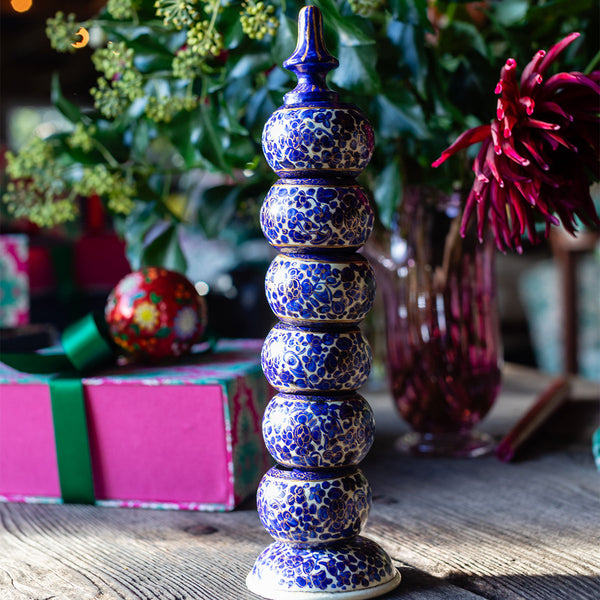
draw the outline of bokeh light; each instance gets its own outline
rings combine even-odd
[[[14,10],[18,12],[25,12],[29,10],[32,6],[32,0],[11,0],[11,5]]]
[[[76,48],[80,48],[84,47],[88,44],[90,36],[88,30],[81,26],[76,35],[81,37],[81,40],[73,43],[71,45]]]

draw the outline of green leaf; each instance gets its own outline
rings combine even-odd
[[[132,213],[126,217],[115,217],[114,221],[117,231],[126,243],[126,251],[128,261],[132,269],[136,270],[142,267],[142,257],[144,246],[144,241],[148,233],[159,221],[160,217],[156,209],[156,203],[152,202],[137,202]]]
[[[293,87],[295,83],[295,77],[288,71],[280,67],[276,67],[268,74],[266,87],[270,90],[279,91],[282,95]]]
[[[150,294],[150,298],[153,303],[157,304],[162,300],[162,296],[159,295],[152,291]]]
[[[383,138],[395,138],[407,134],[422,139],[427,137],[428,133],[427,125],[420,107],[416,104],[407,104],[406,108],[395,102],[385,95],[379,94],[376,98],[377,111],[376,118],[378,126],[377,129],[378,135]]]
[[[225,173],[230,173],[231,169],[224,159],[223,150],[223,136],[217,133],[217,125],[210,114],[206,105],[201,104],[199,108],[199,115],[202,128],[200,136],[197,142],[197,148],[203,157],[216,168]]]
[[[247,54],[238,59],[235,63],[233,58],[232,61],[232,67],[227,76],[234,79],[237,78],[244,77],[252,73],[263,72],[267,70],[273,66],[273,60],[270,54],[266,52],[263,53]]]
[[[440,39],[440,50],[455,56],[462,54],[466,54],[472,49],[476,51],[483,57],[488,57],[488,49],[485,41],[483,37],[476,27],[472,24],[461,21],[453,21],[444,29]]]
[[[296,20],[290,18],[282,15],[276,37],[275,42],[272,47],[272,60],[278,65],[282,64],[293,52],[295,48],[297,36],[297,24]]]
[[[405,23],[418,24],[427,28],[431,28],[427,14],[427,2],[420,0],[389,0],[389,8],[391,13],[394,18]]]
[[[222,12],[218,22],[218,28],[223,38],[224,48],[228,50],[231,50],[236,48],[245,40],[246,36],[243,31],[240,21],[239,7],[230,6],[225,6],[221,3]]]
[[[202,134],[203,123],[199,111],[190,112],[180,111],[169,124],[161,129],[165,136],[177,150],[183,158],[186,167],[191,168],[195,166],[197,162],[196,145]]]
[[[258,146],[250,141],[247,137],[236,137],[231,142],[224,150],[224,154],[226,159],[232,168],[241,169],[248,168],[249,163],[253,165],[258,164],[259,160],[256,154],[261,151]]]
[[[219,117],[219,125],[230,133],[237,135],[244,136],[248,136],[248,130],[240,123],[239,116],[233,112],[235,108],[225,101],[224,97],[220,94],[218,97],[219,109],[218,107]]]
[[[79,108],[74,104],[68,101],[63,95],[59,79],[58,74],[54,73],[52,77],[51,86],[51,101],[56,107],[67,119],[73,123],[77,123],[82,121],[82,114]]]
[[[402,199],[402,180],[400,172],[400,167],[398,158],[394,157],[376,179],[374,193],[374,197],[377,204],[381,221],[386,228],[390,228],[393,222],[394,214]]]
[[[264,124],[272,113],[277,107],[273,102],[269,94],[269,90],[265,87],[264,87],[257,90],[248,101],[246,112],[246,126],[250,129],[262,130]]]
[[[424,30],[415,26],[392,20],[387,24],[386,34],[388,38],[396,48],[398,70],[403,70],[407,69],[413,79],[417,81],[418,88],[422,91],[427,74],[426,61],[424,54]]]
[[[509,27],[523,21],[527,14],[530,4],[529,0],[503,0],[503,2],[498,3],[498,5],[495,9],[495,14],[496,18],[501,25],[505,27]]]
[[[168,337],[171,333],[171,328],[167,327],[163,327],[156,331],[157,332],[153,335],[158,338],[164,338]]]
[[[323,20],[327,28],[334,31],[339,40],[340,44],[347,46],[362,46],[375,44],[374,38],[358,26],[358,22],[367,22],[359,17],[353,17],[343,16],[340,12],[338,7],[333,0],[314,0],[314,4],[320,9],[323,15]]]
[[[134,125],[131,146],[132,157],[138,161],[143,162],[150,144],[150,137],[151,127],[146,119],[141,119]]]
[[[197,216],[198,222],[203,231],[208,238],[215,238],[226,228],[228,223],[235,213],[237,206],[237,202],[242,192],[242,185],[222,185],[209,188],[202,194],[198,207]]]
[[[156,53],[149,51],[144,52],[140,50],[135,54],[133,62],[136,69],[142,73],[150,73],[154,71],[168,71],[172,68],[173,55],[169,53]]]
[[[144,248],[141,257],[141,266],[161,266],[165,268],[183,273],[186,271],[187,263],[179,243],[178,228],[175,223],[171,223],[155,238]]]
[[[331,81],[336,85],[343,89],[369,95],[377,93],[381,87],[381,82],[376,70],[377,51],[375,45],[351,46],[341,45],[338,50],[338,56],[340,64],[339,68],[334,71],[331,76]]]
[[[150,26],[126,25],[122,24],[115,27],[106,26],[105,30],[109,37],[115,37],[126,41],[128,46],[134,49],[135,52],[147,50],[148,51],[162,53],[166,52],[174,53],[185,44],[187,35],[185,30],[177,31],[173,32],[161,31],[161,28]]]

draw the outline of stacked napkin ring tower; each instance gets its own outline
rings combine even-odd
[[[356,252],[370,236],[374,217],[367,196],[355,179],[370,161],[374,144],[373,130],[365,117],[352,105],[341,103],[325,81],[327,73],[339,64],[328,52],[323,41],[322,16],[318,9],[310,5],[300,11],[297,47],[283,66],[296,74],[299,83],[265,124],[262,141],[265,158],[280,178],[270,189],[261,209],[261,224],[266,238],[280,253],[271,263],[265,282],[267,300],[280,322],[269,332],[262,349],[262,367],[269,382],[278,392],[266,409],[262,428],[266,446],[278,465],[265,473],[257,494],[258,513],[265,528],[276,541],[262,551],[247,579],[248,588],[262,597],[280,599],[371,598],[396,588],[401,578],[386,552],[376,543],[359,535],[371,507],[371,488],[357,465],[370,450],[374,434],[373,414],[366,400],[355,391],[366,382],[372,363],[370,347],[358,327],[372,306],[375,290],[375,276],[367,260]]]

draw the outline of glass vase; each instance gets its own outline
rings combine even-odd
[[[496,399],[500,387],[502,355],[496,294],[495,263],[495,245],[491,237],[480,242],[471,230],[463,239],[460,234],[461,204],[459,195],[449,197],[428,188],[413,188],[406,191],[392,231],[385,240],[371,246],[368,251],[376,268],[378,285],[384,303],[387,347],[386,364],[392,393],[399,413],[414,430],[398,439],[397,446],[402,452],[443,456],[471,457],[485,454],[493,448],[494,440],[489,436],[472,430],[488,412]]]

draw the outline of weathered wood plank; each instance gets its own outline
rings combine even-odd
[[[400,589],[386,596],[387,600],[595,600],[600,599],[600,478],[593,465],[586,433],[578,440],[549,436],[549,445],[518,464],[504,464],[491,457],[473,460],[423,459],[398,456],[392,446],[403,427],[386,395],[373,395],[379,431],[373,448],[363,466],[374,490],[374,503],[365,533],[386,547],[404,576]],[[257,598],[245,589],[244,579],[255,558],[271,540],[261,527],[252,500],[233,513],[205,513],[43,505],[0,504],[0,600],[37,600],[53,598],[63,600],[249,600]],[[548,377],[526,377],[520,372],[506,379],[503,395],[482,429],[501,436],[520,415],[548,381]],[[595,424],[588,412],[597,408],[590,396],[583,406],[570,406],[571,413],[584,408],[587,426]]]

